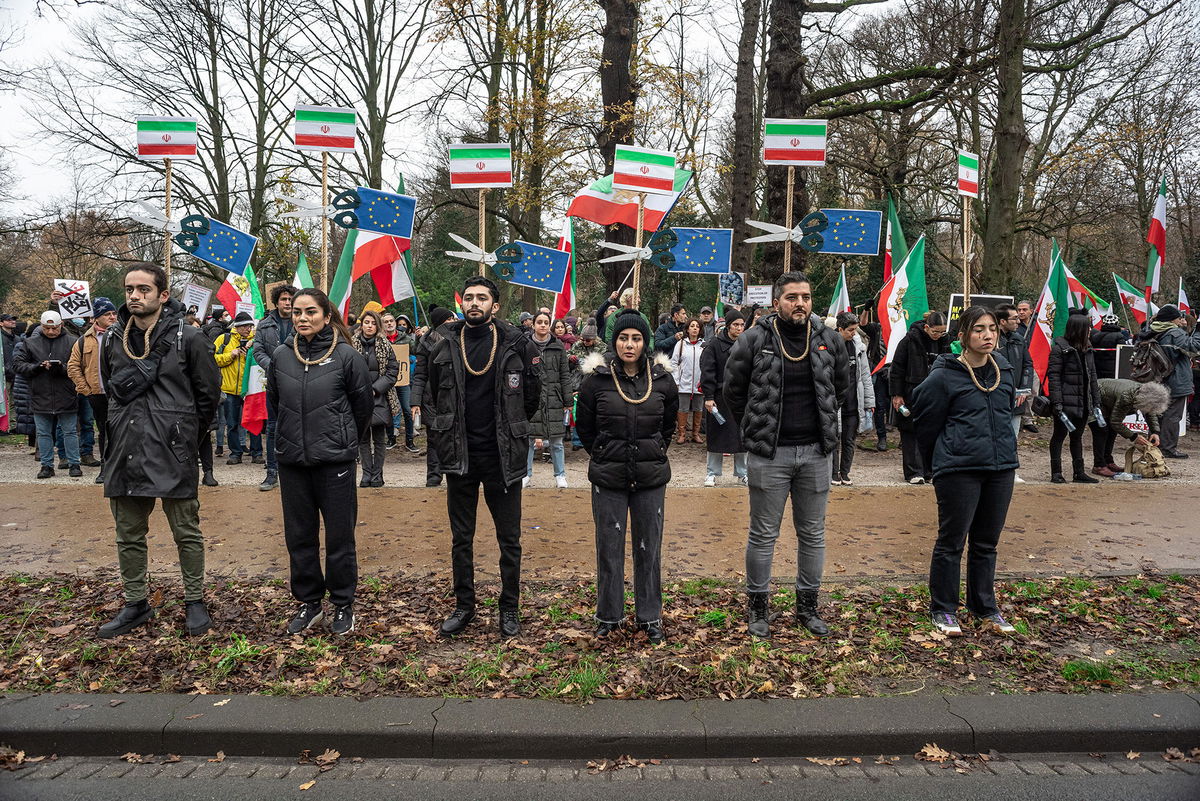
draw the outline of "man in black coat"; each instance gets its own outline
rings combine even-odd
[[[413,350],[415,361],[410,384],[410,410],[419,410],[422,404],[424,389],[427,380],[429,358],[435,348],[445,337],[443,326],[455,316],[447,307],[431,306],[428,311],[429,326],[425,333],[419,337]],[[429,488],[441,486],[443,474],[439,464],[432,430],[426,424],[426,461],[427,469],[425,486]]]
[[[184,587],[186,629],[191,636],[205,633],[212,624],[203,600],[204,542],[199,523],[197,446],[215,412],[220,394],[220,374],[213,357],[213,346],[202,332],[185,323],[183,304],[170,298],[165,270],[152,263],[138,263],[128,267],[124,279],[126,303],[118,312],[118,320],[106,335],[100,358],[100,375],[109,397],[109,433],[104,486],[114,517],[119,562],[126,604],[116,617],[98,629],[100,638],[115,637],[147,622],[155,613],[146,600],[147,541],[148,519],[159,497],[176,543]]]
[[[686,334],[688,315],[687,311],[683,304],[677,304],[672,305],[670,318],[661,324],[654,334],[653,339],[655,350],[665,355],[670,356],[676,345]]]
[[[41,466],[36,478],[43,479],[54,476],[54,452],[57,428],[61,425],[65,455],[71,477],[82,477],[78,423],[78,400],[76,388],[66,370],[72,347],[76,338],[65,332],[62,318],[57,311],[46,311],[41,314],[40,325],[26,340],[13,367],[17,373],[27,378],[30,396],[30,410],[34,417]]]
[[[724,399],[740,428],[742,441],[749,454],[747,465],[751,512],[746,558],[750,635],[769,636],[769,587],[773,554],[787,500],[791,498],[798,541],[796,621],[818,636],[827,636],[828,628],[817,615],[817,596],[823,572],[825,539],[825,514],[831,478],[831,455],[838,442],[838,409],[846,404],[850,382],[846,349],[842,338],[812,314],[811,281],[801,272],[786,272],[774,284],[774,311],[740,336],[729,354],[723,388]]]
[[[444,324],[444,336],[428,358],[427,375],[420,397],[421,405],[412,407],[430,431],[440,466],[447,479],[447,503],[452,535],[452,558],[456,608],[439,628],[444,637],[460,633],[475,617],[473,543],[480,486],[493,520],[500,549],[501,594],[499,600],[499,626],[502,638],[519,635],[521,481],[527,473],[529,421],[540,405],[540,382],[527,334],[495,316],[499,311],[499,288],[489,279],[477,276],[467,280],[461,296],[465,320]]]

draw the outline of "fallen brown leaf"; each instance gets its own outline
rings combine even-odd
[[[299,786],[299,790],[304,791],[311,789],[316,784],[316,780],[311,780],[300,785]]]
[[[207,760],[210,763],[222,763],[225,759],[225,753],[222,751],[218,751],[215,757]]]
[[[228,698],[221,701],[213,703],[213,707],[221,707],[226,705],[232,700]]]
[[[163,759],[163,764],[167,764],[176,763],[182,760],[178,755],[173,754],[169,754]]]
[[[1140,758],[1141,754],[1140,752],[1130,751],[1126,753],[1126,758],[1129,760],[1134,760]]]
[[[951,759],[952,753],[940,747],[935,743],[931,743],[925,745],[914,757],[919,760],[938,763],[942,763]]]

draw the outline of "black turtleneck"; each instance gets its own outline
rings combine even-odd
[[[780,355],[783,362],[783,393],[778,446],[790,446],[814,444],[821,441],[820,421],[812,372],[812,351],[799,363]],[[811,335],[810,322],[798,326],[778,319],[778,328],[788,355],[796,357],[806,352],[806,337]]]
[[[465,405],[465,424],[468,452],[473,457],[490,455],[498,459],[498,446],[496,432],[496,375],[499,348],[497,344],[497,357],[483,376],[476,376],[465,369],[464,401]],[[494,327],[494,323],[480,326],[464,325],[463,330],[467,361],[473,370],[479,371],[487,364],[492,351],[492,336]]]

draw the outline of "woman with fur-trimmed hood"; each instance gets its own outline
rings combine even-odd
[[[591,458],[588,475],[593,485],[592,502],[597,544],[597,637],[606,637],[619,629],[624,621],[624,547],[627,524],[632,534],[636,626],[655,644],[662,642],[661,550],[665,488],[672,475],[667,453],[679,403],[677,386],[670,373],[666,356],[649,359],[651,337],[648,325],[640,312],[625,310],[614,321],[611,340],[615,357],[607,361],[605,355],[591,353],[581,361],[582,382],[579,391],[576,419],[577,434]]]

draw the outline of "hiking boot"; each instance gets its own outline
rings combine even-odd
[[[213,487],[219,486],[219,482],[216,480],[212,470],[203,471],[202,483],[204,486]]]
[[[1072,481],[1075,483],[1094,484],[1099,483],[1099,480],[1090,476],[1085,472],[1081,470],[1074,472]]]
[[[211,628],[212,620],[203,601],[188,601],[185,605],[185,625],[190,636],[201,636]]]
[[[956,616],[948,613],[934,613],[932,616],[932,623],[939,632],[948,636],[961,636],[963,632],[960,624]]]
[[[60,459],[58,463],[58,469],[64,470],[69,468],[69,464],[66,459]]]
[[[769,592],[764,592],[747,592],[748,602],[748,624],[747,629],[749,634],[754,637],[765,638],[769,637]]]
[[[74,465],[70,465],[69,470],[69,477],[82,477],[83,473],[80,465],[76,464]]]
[[[264,481],[260,484],[259,489],[261,491],[269,491],[277,488],[278,484],[278,475],[276,471],[268,470]]]
[[[599,638],[604,638],[619,631],[622,624],[619,622],[611,623],[609,622],[599,621],[595,630],[595,636]]]
[[[287,624],[287,634],[293,634],[300,633],[309,629],[321,622],[324,618],[323,608],[320,602],[314,603],[301,603],[293,617]]]
[[[81,458],[80,463],[82,466],[93,467],[101,467],[101,462],[89,453]]]
[[[334,616],[330,628],[332,633],[336,635],[343,636],[353,631],[355,622],[352,605],[346,603],[346,605],[334,607]]]
[[[651,644],[656,645],[660,644],[665,640],[665,636],[660,620],[653,622],[638,622],[637,629],[646,633]]]
[[[520,633],[520,624],[518,610],[501,610],[499,618],[499,629],[501,637],[506,638],[510,638],[517,637]]]
[[[154,618],[155,612],[144,599],[135,603],[127,603],[112,620],[100,626],[97,631],[98,637],[107,639],[122,635]]]
[[[1062,473],[1052,473],[1051,479],[1051,483],[1058,484],[1063,484],[1067,483],[1066,479]]]
[[[828,636],[829,632],[828,626],[817,614],[817,608],[818,592],[814,590],[797,591],[796,610],[797,622],[814,635],[820,638]]]
[[[887,450],[888,446],[886,437],[879,437],[875,447],[876,451],[883,452]]]
[[[475,614],[474,609],[460,608],[456,608],[446,620],[444,620],[440,627],[439,632],[442,636],[454,636],[460,634],[469,624],[475,620]]]
[[[1015,627],[1008,623],[1000,613],[996,612],[985,616],[979,620],[980,627],[994,630],[1003,633],[1012,633],[1016,631]]]
[[[45,479],[53,477],[55,474],[54,468],[49,466],[43,465],[39,470],[36,476],[36,479]]]
[[[236,455],[230,455],[226,462],[227,465],[237,465],[242,464],[242,457],[240,453]]]

